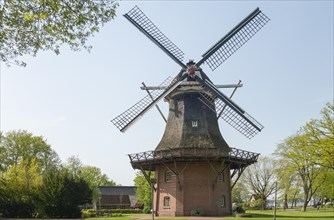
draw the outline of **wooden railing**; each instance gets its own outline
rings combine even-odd
[[[214,148],[175,148],[177,149],[154,151],[149,151],[133,154],[128,155],[130,159],[131,163],[151,162],[156,161],[170,159],[223,159],[238,160],[238,161],[242,160],[250,162],[256,162],[260,154],[239,149],[235,148],[229,148],[229,150],[220,149]]]

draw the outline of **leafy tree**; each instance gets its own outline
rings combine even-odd
[[[1,173],[5,171],[6,170],[4,160],[5,162],[5,158],[6,159],[4,154],[5,152],[5,148],[1,146],[5,145],[3,144],[5,136],[4,138],[4,136],[1,130],[0,132],[0,175],[1,177]]]
[[[39,207],[40,212],[43,213],[43,217],[70,218],[77,218],[81,216],[80,206],[91,202],[92,192],[88,183],[84,179],[80,178],[74,178],[71,174],[67,173],[65,169],[61,169],[59,170],[55,170],[52,172],[47,173],[43,179],[43,183],[40,188],[39,193],[38,199]]]
[[[315,205],[319,205],[334,199],[334,173],[332,170],[328,169],[324,169],[317,180],[317,181],[321,181],[321,183],[319,189],[315,192],[313,197],[315,202],[314,206]]]
[[[138,171],[134,180],[134,184],[136,187],[136,195],[139,201],[141,201],[144,205],[144,213],[149,213],[152,208],[152,189],[150,183],[148,182],[144,176],[141,171],[139,173]],[[154,175],[152,172],[150,178],[153,178],[154,176]]]
[[[242,175],[238,181],[236,183],[232,190],[232,203],[240,204],[244,203],[248,201],[250,197],[249,193],[245,184],[244,177],[244,175]]]
[[[253,194],[254,198],[260,202],[261,204],[261,208],[265,210],[267,199],[272,193],[275,188],[275,171],[274,173],[275,167],[274,162],[272,158],[266,157],[260,157],[260,158],[257,163],[251,165],[245,170],[243,180],[244,178],[245,183],[249,188],[250,192]]]
[[[37,203],[37,209],[41,216],[42,217],[56,217],[60,216],[61,211],[59,206],[60,200],[61,202],[62,191],[64,187],[64,181],[65,175],[64,171],[66,171],[60,168],[57,168],[50,170],[44,175],[42,183],[39,189],[37,200],[36,205]]]
[[[41,217],[80,217],[80,212],[79,205],[83,205],[92,201],[92,189],[96,190],[95,184],[115,184],[102,174],[98,168],[82,166],[80,160],[74,157],[70,158],[67,167],[62,166],[57,155],[46,142],[42,136],[36,136],[26,131],[19,130],[6,133],[7,134],[0,133],[0,162],[1,166],[0,173],[0,212],[6,217],[34,217],[38,214]]]
[[[66,168],[70,174],[74,177],[81,178],[86,181],[89,185],[91,190],[92,190],[92,201],[91,201],[96,208],[96,204],[99,199],[100,193],[98,187],[101,186],[115,186],[116,184],[114,181],[110,180],[106,174],[102,174],[101,170],[99,168],[92,166],[84,166],[80,160],[79,158],[73,156],[69,158],[68,158],[66,166]]]
[[[284,142],[278,145],[276,150],[276,154],[281,158],[282,158],[289,168],[289,169],[294,170],[301,180],[302,181],[302,185],[304,197],[304,202],[302,210],[305,211],[309,202],[313,196],[323,183],[324,183],[325,179],[323,175],[324,168],[318,166],[308,160],[308,153],[303,146],[307,145],[307,139],[301,134],[296,134],[284,140]]]
[[[67,159],[67,164],[66,162],[65,167],[69,173],[71,175],[75,177],[78,177],[80,173],[83,166],[83,165],[79,158],[74,156],[72,156]]]
[[[296,174],[300,178],[304,196],[304,201],[303,210],[305,211],[308,204],[312,197],[318,194],[326,192],[329,194],[326,189],[323,189],[324,183],[331,178],[334,168],[334,164],[333,160],[334,154],[334,120],[333,116],[334,112],[334,105],[328,102],[321,112],[321,119],[313,119],[308,122],[302,127],[301,127],[297,133],[287,138],[281,143],[278,145],[275,153],[286,165],[292,174]]]
[[[57,166],[60,164],[60,160],[57,154],[52,150],[50,146],[42,136],[35,136],[31,133],[24,130],[18,130],[9,132],[1,136],[0,147],[1,156],[0,157],[0,165],[3,171],[8,169],[12,166],[17,164],[22,160],[29,165],[32,160],[34,160],[41,165],[41,171],[43,172],[49,168],[53,166]]]
[[[38,192],[38,189],[42,182],[42,177],[40,174],[40,167],[36,160],[32,160],[29,162],[25,160],[21,160],[18,164],[12,166],[3,174],[0,189],[3,192],[0,192],[1,196],[0,202],[0,212],[6,217],[33,217],[33,214],[36,213],[35,207],[33,202]]]
[[[90,188],[92,191],[92,201],[94,206],[96,207],[96,204],[99,199],[100,195],[100,192],[98,188],[100,186],[116,186],[116,184],[114,181],[110,180],[106,174],[102,174],[100,169],[96,167],[92,166],[83,166],[79,175],[82,179],[83,179],[89,184]]]
[[[278,187],[281,192],[282,192],[283,198],[283,207],[284,209],[288,208],[288,203],[290,200],[291,204],[291,208],[292,208],[299,198],[300,190],[302,185],[300,177],[297,175],[294,169],[291,169],[290,165],[283,159],[279,160],[277,160],[277,166],[275,170],[275,173],[278,179]]]
[[[61,192],[61,200],[59,201],[61,213],[60,217],[65,218],[63,217],[70,218],[76,218],[81,217],[81,211],[79,206],[82,205],[88,204],[91,202],[92,196],[92,192],[89,186],[89,185],[84,179],[80,178],[76,179],[72,177],[65,176],[64,181],[64,186]]]
[[[13,217],[30,217],[36,213],[37,213],[34,201],[37,196],[39,187],[42,183],[43,176],[50,168],[59,166],[60,162],[57,154],[50,147],[42,136],[36,136],[24,130],[15,131],[7,132],[6,134],[0,133],[0,168],[1,166],[0,173],[1,178],[0,185],[0,211],[4,216]]]
[[[64,44],[68,45],[73,50],[80,50],[81,47],[90,51],[91,47],[86,45],[86,41],[97,32],[98,32],[101,26],[115,17],[115,11],[118,4],[113,0],[87,1],[55,0],[51,1],[45,0],[22,0],[18,1],[8,0],[0,0],[0,15],[1,19],[0,32],[0,61],[5,62],[8,66],[14,59],[14,63],[25,66],[24,62],[18,60],[18,56],[26,54],[35,56],[39,50],[50,50],[58,54],[60,53],[60,46]]]
[[[305,145],[301,146],[305,152],[308,160],[312,163],[326,168],[334,170],[334,117],[334,103],[327,103],[321,112],[321,119],[313,119],[304,126],[303,126],[299,132],[303,135],[303,137],[307,143]]]

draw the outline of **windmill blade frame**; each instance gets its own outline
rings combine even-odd
[[[164,91],[158,90],[156,90],[149,95],[146,95],[146,96],[131,107],[110,121],[122,132],[123,132],[146,112],[150,109],[159,101],[178,86],[182,81],[182,80],[186,78],[186,74],[185,74],[180,77],[179,76],[179,75],[173,79],[170,77],[165,80],[160,86],[167,86],[167,87]],[[154,100],[151,100],[153,96]]]
[[[187,68],[183,61],[184,52],[180,49],[160,31],[146,15],[140,10],[138,6],[136,6],[133,8],[127,13],[123,16],[126,18],[145,35],[161,49],[178,64],[183,68]]]
[[[197,68],[198,67],[205,62],[211,69],[213,71],[218,67],[251,38],[270,20],[265,14],[263,14],[259,8],[257,8],[244,19],[213,46],[206,52],[202,55],[202,59],[196,63]]]
[[[212,111],[217,113],[218,111],[223,110],[222,114],[216,116],[221,118],[236,130],[249,139],[253,138],[253,137],[261,131],[264,127],[250,115],[246,112],[244,112],[243,116],[242,116],[238,114],[228,106],[220,99],[216,97],[213,95],[210,96],[206,94],[201,94],[201,97],[199,97],[199,100],[211,109]],[[243,118],[245,117],[251,121],[255,124],[261,129],[259,130],[251,125],[248,121]]]
[[[238,131],[249,139],[253,137],[265,127],[257,121],[250,115],[240,107],[224,94],[217,89],[209,80],[205,79],[204,80],[197,76],[196,75],[196,80],[201,83],[203,87],[211,93],[211,95],[205,94],[201,94],[200,101],[208,106],[209,108],[217,113],[223,110],[223,112],[220,117]]]

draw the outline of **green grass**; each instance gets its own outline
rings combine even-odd
[[[318,211],[316,209],[312,208],[307,208],[307,211],[305,212],[300,211],[300,209],[288,209],[284,211],[282,209],[278,209],[276,213],[276,219],[291,220],[297,219],[298,220],[333,220],[334,218],[334,209],[332,208],[323,208]],[[250,219],[255,220],[273,220],[274,218],[274,210],[267,210],[263,211],[255,210],[249,210],[245,213],[253,215],[250,217],[239,218],[231,217],[226,217],[223,219],[230,220],[237,220],[235,219],[242,220]]]
[[[123,214],[123,216],[121,217],[115,217],[97,218],[90,218],[87,220],[138,220],[140,218],[144,220],[146,220],[151,219],[151,215],[145,214]],[[169,220],[173,219],[182,220],[187,220],[187,218],[179,218],[181,217],[173,218],[159,218],[155,217],[155,219],[160,220]]]
[[[288,209],[284,211],[282,209],[278,209],[276,213],[276,219],[289,220],[334,220],[334,208],[321,208],[318,212],[316,209],[308,207],[306,212],[300,212],[300,208],[296,209]],[[244,218],[238,217],[239,218],[233,217],[221,217],[222,220],[273,220],[274,216],[274,210],[267,210],[263,211],[257,210],[249,210],[245,213],[252,215],[252,217],[242,217]],[[99,218],[90,218],[87,220],[135,220],[140,218],[143,219],[151,219],[151,215],[139,214],[123,214],[123,217]],[[189,220],[192,218],[182,217],[175,218],[154,218],[160,220]],[[196,219],[201,220],[201,217],[196,217]]]

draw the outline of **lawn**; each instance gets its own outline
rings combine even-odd
[[[283,211],[282,209],[278,209],[276,213],[276,219],[293,220],[293,219],[304,220],[324,220],[328,219],[329,220],[333,220],[334,218],[334,209],[332,208],[326,208],[320,209],[318,212],[316,209],[312,208],[309,207],[306,212],[301,212],[300,209],[290,209]],[[238,219],[243,220],[247,219],[258,220],[273,220],[274,218],[274,210],[258,211],[260,210],[249,210],[245,213],[253,215],[250,217],[239,218],[231,217],[226,217],[223,219],[227,220]]]
[[[278,209],[276,215],[276,219],[291,220],[334,220],[334,208],[323,208],[318,211],[313,208],[308,208],[306,212],[301,212],[300,209],[289,209],[285,211]],[[257,210],[249,210],[245,213],[253,215],[250,217],[222,217],[219,219],[226,220],[274,220],[274,211],[272,210],[261,211]],[[89,218],[89,220],[139,220],[137,219],[146,220],[151,219],[151,215],[137,214],[125,214],[121,217],[101,218]],[[180,220],[191,220],[195,219],[200,220],[203,218],[199,217],[183,217],[169,218],[155,217],[155,219],[160,220],[173,220],[171,219]],[[213,217],[212,219],[217,219],[217,217]],[[206,217],[205,219],[211,219]]]

